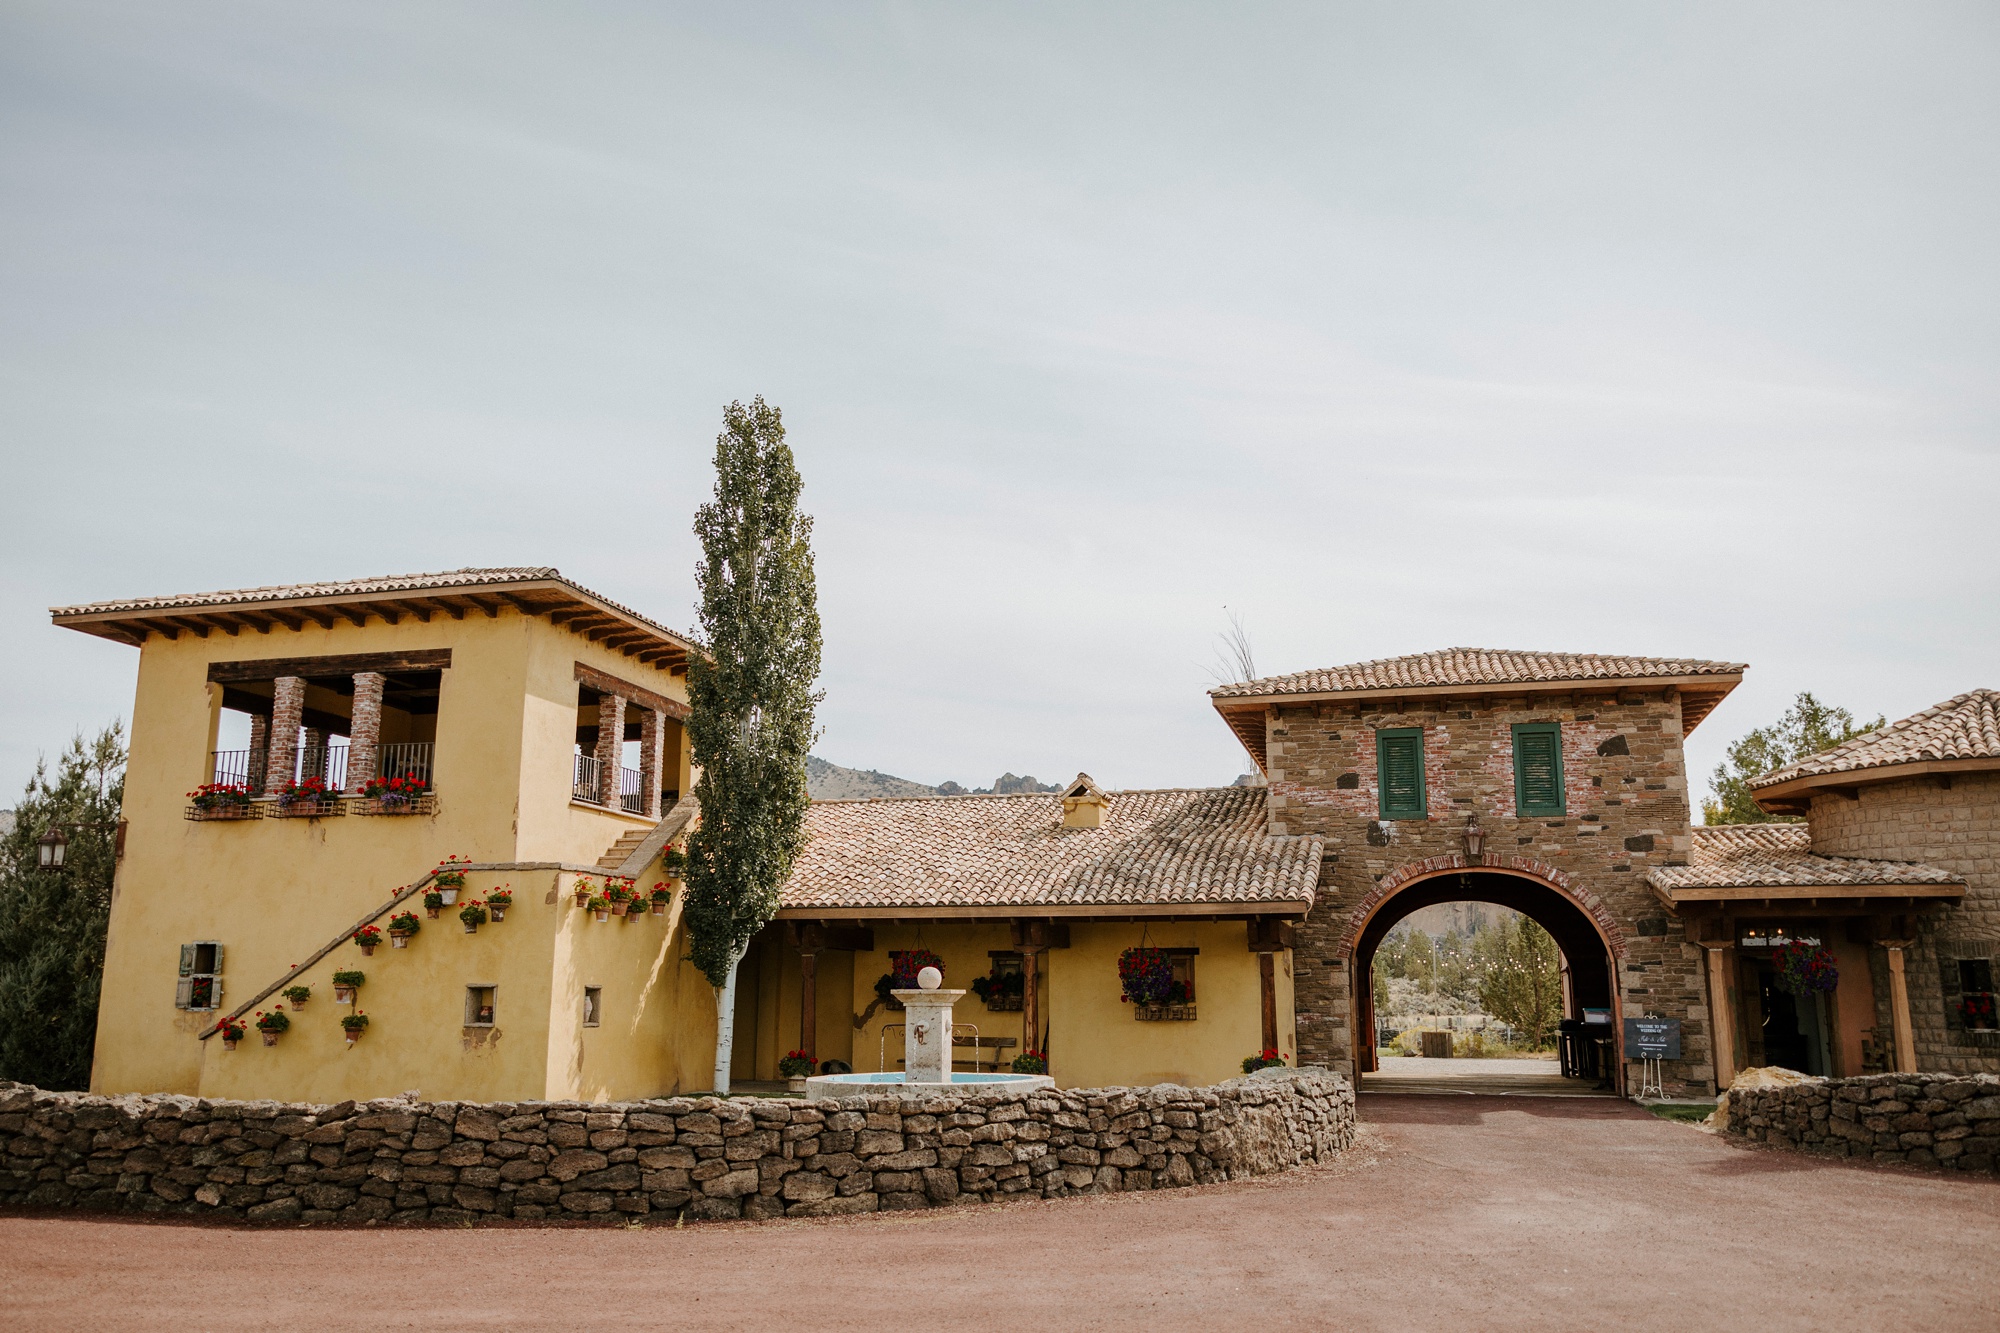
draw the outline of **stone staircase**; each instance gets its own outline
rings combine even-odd
[[[616,872],[641,845],[652,832],[652,828],[641,828],[627,831],[599,858],[596,864],[605,871]]]

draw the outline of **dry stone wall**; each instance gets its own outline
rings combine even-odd
[[[1354,1139],[1354,1094],[1346,1078],[1318,1070],[1275,1070],[1210,1088],[1150,1087],[915,1097],[872,1095],[864,1102],[691,1098],[622,1103],[430,1103],[402,1099],[331,1106],[49,1092],[0,1081],[0,1204],[198,1215],[231,1220],[333,1222],[634,1219],[659,1214],[700,1219],[818,1216],[1174,1187],[1268,1174],[1329,1160]]]
[[[1986,1075],[1884,1074],[1847,1079],[1813,1080],[1782,1087],[1730,1089],[1727,1131],[1754,1141],[1847,1157],[1969,1172],[2000,1172],[2000,1078]]]

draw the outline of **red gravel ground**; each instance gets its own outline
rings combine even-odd
[[[2000,1182],[1879,1169],[1732,1146],[1622,1103],[1582,1100],[1371,1095],[1362,1097],[1363,1138],[1339,1165],[1273,1179],[1169,1192],[836,1220],[646,1228],[250,1229],[68,1217],[0,1215],[0,1327],[44,1330],[510,1328],[549,1329],[844,1327],[1231,1328],[1252,1324],[1325,1328],[1994,1328],[2000,1321]]]

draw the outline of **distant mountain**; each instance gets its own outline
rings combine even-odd
[[[1026,794],[1059,792],[1061,787],[1039,783],[1034,777],[1005,773],[988,788],[968,789],[951,780],[934,787],[871,770],[856,770],[831,763],[816,756],[807,756],[808,795],[814,800],[853,800],[982,794]]]

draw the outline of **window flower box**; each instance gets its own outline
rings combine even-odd
[[[300,780],[287,781],[279,789],[270,812],[273,818],[317,818],[344,814],[339,792],[328,787],[324,779],[315,776]]]
[[[355,807],[355,813],[380,816],[432,814],[436,811],[435,794],[423,778],[405,776],[387,778],[377,777],[364,784]]]
[[[218,821],[262,818],[263,810],[258,806],[253,804],[248,786],[241,784],[215,783],[202,786],[187,794],[191,804],[186,808],[185,819],[192,821]]]
[[[1133,1006],[1133,1017],[1139,1021],[1197,1021],[1197,1006],[1191,1003],[1186,1004],[1138,1005]]]

